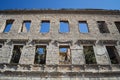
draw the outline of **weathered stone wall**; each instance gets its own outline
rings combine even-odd
[[[43,13],[33,13],[29,14],[25,13],[19,14],[0,14],[0,42],[3,46],[0,50],[0,62],[1,64],[6,63],[4,64],[9,64],[12,56],[13,45],[16,44],[20,44],[22,43],[24,45],[20,59],[19,64],[34,65],[35,51],[35,47],[37,44],[41,45],[45,45],[47,49],[46,61],[46,65],[59,65],[59,46],[62,45],[66,45],[70,46],[71,56],[71,64],[69,65],[85,65],[85,59],[83,51],[83,46],[87,44],[82,44],[78,41],[80,40],[84,41],[86,40],[90,41],[95,40],[94,44],[89,44],[89,43],[86,45],[91,45],[93,46],[96,59],[98,65],[111,65],[110,59],[109,58],[108,53],[105,47],[106,45],[110,45],[115,46],[118,52],[118,53],[120,57],[120,34],[114,23],[116,21],[120,21],[120,15],[115,14],[108,15],[107,13],[105,14],[89,14],[89,10],[88,13],[82,14],[84,13],[79,14],[71,13]],[[102,80],[104,79],[119,80],[119,77],[113,76],[115,77],[99,77],[100,75],[95,78],[90,77],[86,78],[83,76],[71,77],[70,79],[70,76],[58,78],[41,78],[40,76],[34,77],[35,76],[27,77],[20,77],[12,76],[14,77],[9,76],[5,76],[5,75],[1,73],[0,78],[2,80],[50,80],[58,79],[59,80],[84,80],[82,79],[89,80]],[[49,20],[50,22],[50,29],[49,33],[45,33],[45,34],[39,32],[40,28],[40,25],[42,20]],[[68,33],[60,33],[59,31],[59,27],[61,19],[63,21],[68,21],[69,23],[70,32]],[[89,33],[80,33],[79,31],[78,22],[80,21],[87,21],[88,26],[89,30]],[[100,33],[99,29],[98,28],[97,21],[105,21],[110,32],[111,33]],[[20,32],[21,27],[24,20],[30,20],[31,22],[30,31],[28,32]],[[6,33],[3,33],[4,27],[5,29],[6,20],[8,20],[11,19],[15,20],[11,28],[10,32]],[[114,44],[103,44],[105,40],[106,41],[110,40],[116,43]],[[119,67],[111,70],[117,70],[119,75],[120,73],[120,65],[118,64]],[[98,66],[98,70],[101,70]],[[6,67],[2,69],[6,70]]]

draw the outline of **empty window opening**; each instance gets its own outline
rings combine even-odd
[[[94,53],[93,46],[83,46],[83,51],[85,55],[85,58],[86,64],[96,64],[96,59]]]
[[[87,22],[85,21],[80,21],[79,24],[79,31],[82,33],[88,33],[89,32]]]
[[[41,27],[40,32],[43,33],[48,33],[50,29],[50,21],[42,21],[41,23]]]
[[[0,48],[2,48],[2,45],[0,43]]]
[[[31,23],[31,21],[23,21],[22,28],[21,27],[21,32],[29,32]]]
[[[70,64],[71,62],[71,57],[70,50],[69,46],[60,46],[59,49],[59,55],[60,59],[59,57],[59,63],[62,64]]]
[[[69,29],[69,25],[68,21],[60,21],[60,27],[59,32],[62,33],[66,33],[70,31]]]
[[[98,27],[100,31],[100,33],[110,33],[107,27],[107,23],[106,25],[105,21],[97,21]]]
[[[34,63],[37,64],[45,64],[46,62],[46,46],[36,46],[36,50],[35,59]]]
[[[115,47],[116,46],[106,46],[106,48],[110,58],[112,64],[118,64],[119,62],[117,61],[120,61],[118,53]]]
[[[9,32],[11,28],[14,21],[15,20],[7,20],[6,23],[5,28],[3,32],[5,33]]]
[[[115,22],[115,24],[120,34],[120,22]]]
[[[19,63],[19,61],[22,51],[23,45],[14,45],[12,53],[13,53],[12,56],[10,64],[11,63]]]

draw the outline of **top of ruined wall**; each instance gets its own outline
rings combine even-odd
[[[33,9],[29,10],[26,9],[22,10],[0,10],[0,14],[32,14],[36,13],[34,14],[39,13],[39,14],[42,13],[50,13],[48,14],[57,13],[68,13],[68,14],[72,13],[77,14],[82,14],[80,13],[85,14],[105,14],[109,15],[107,14],[114,15],[120,15],[120,10],[111,10],[97,9],[61,9],[57,10],[49,9],[43,9],[39,10]]]

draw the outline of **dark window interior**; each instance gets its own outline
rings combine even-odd
[[[100,31],[100,33],[110,33],[107,27],[107,23],[106,25],[105,21],[97,21],[98,27]]]
[[[83,46],[83,50],[84,48],[83,52],[84,50],[86,64],[96,64],[96,60],[93,48],[93,46]]]
[[[115,47],[116,46],[106,46],[106,48],[110,58],[112,64],[118,64],[120,59],[119,58],[118,52],[117,51]]]
[[[115,24],[120,34],[120,22],[115,22]]]
[[[0,45],[0,48],[2,48],[2,45]]]
[[[12,54],[13,52],[12,56],[10,64],[11,63],[19,63],[19,61],[22,51],[23,45],[14,45],[13,50]]]

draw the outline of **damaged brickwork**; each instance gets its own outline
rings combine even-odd
[[[0,80],[111,80],[120,80],[120,11],[114,10],[94,10],[84,9],[82,10],[10,10],[0,11]],[[60,29],[60,22],[62,22],[67,23],[68,27],[68,32],[61,32]],[[82,32],[80,29],[79,24],[82,23],[86,24],[88,32]],[[40,29],[44,28],[44,23],[48,23],[50,25],[48,30],[43,32],[42,33]],[[7,26],[11,26],[7,32],[6,30]],[[26,28],[26,24],[29,24],[29,28]]]

